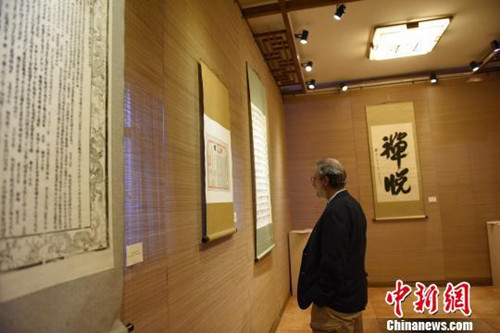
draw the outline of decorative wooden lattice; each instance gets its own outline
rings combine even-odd
[[[280,87],[300,84],[294,63],[293,56],[293,52],[287,38],[286,30],[255,34],[254,37],[275,80]]]

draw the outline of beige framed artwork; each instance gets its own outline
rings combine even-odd
[[[372,180],[375,214],[375,220],[393,220],[426,218],[421,185],[421,175],[419,165],[418,147],[413,104],[412,102],[403,102],[367,106],[366,111],[369,142]]]
[[[230,121],[229,96],[227,88],[213,72],[201,61],[199,67],[200,97],[200,126],[201,130],[202,190],[202,242],[209,242],[229,235],[236,232],[234,221],[233,194],[232,163]]]

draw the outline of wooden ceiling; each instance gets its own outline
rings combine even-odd
[[[500,69],[499,56],[490,49],[489,44],[492,40],[500,40],[500,22],[497,18],[500,7],[500,0],[417,0],[278,0],[262,2],[261,0],[237,0],[243,16],[246,20],[277,84],[284,94],[309,93],[305,83],[314,78],[318,81],[318,87],[331,89],[343,81],[359,85],[363,82],[388,79],[392,82],[398,78],[405,78],[432,72],[445,75],[468,72],[468,63],[473,60],[481,64],[480,73]],[[454,16],[452,22],[436,47],[437,52],[432,52],[424,56],[384,62],[369,61],[366,56],[368,45],[368,38],[375,25],[409,21],[444,15]],[[340,22],[334,22],[332,15],[339,4],[345,4],[347,8],[346,13]],[[310,30],[310,43],[302,46],[294,36],[304,29]],[[306,73],[301,64],[312,59],[315,65],[314,73]],[[463,37],[475,36],[464,42]]]

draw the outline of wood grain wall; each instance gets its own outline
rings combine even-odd
[[[292,225],[296,229],[313,227],[326,202],[315,198],[310,182],[316,160],[325,157],[337,157],[347,169],[348,190],[363,204],[368,221],[367,269],[370,283],[385,283],[400,278],[406,281],[443,281],[466,280],[487,283],[491,278],[485,221],[500,219],[500,105],[497,100],[500,89],[500,75],[490,74],[481,82],[469,82],[465,79],[442,81],[436,86],[425,84],[384,88],[376,88],[331,94],[285,98],[288,176]],[[414,105],[426,212],[429,217],[427,221],[407,221],[373,222],[374,213],[365,110],[366,105],[413,100]],[[427,201],[429,196],[437,196],[437,203]]]
[[[287,196],[285,126],[281,96],[235,3],[229,0],[202,1],[128,0],[126,4],[125,134],[124,149],[125,205],[125,244],[144,242],[144,262],[126,269],[122,315],[123,323],[132,322],[138,332],[267,332],[271,330],[289,296],[289,280],[287,235],[291,227]],[[201,245],[201,209],[199,99],[197,63],[203,60],[229,89],[234,183],[234,198],[238,232],[232,236],[208,245]],[[271,182],[276,248],[260,262],[254,264],[254,226],[252,218],[252,190],[246,65],[247,61],[256,69],[267,89],[270,134]]]

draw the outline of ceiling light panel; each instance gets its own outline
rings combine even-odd
[[[381,27],[377,27],[374,32],[369,55],[369,60],[382,60],[421,55],[431,52],[450,23],[450,18],[440,18],[442,19],[430,20]]]

